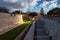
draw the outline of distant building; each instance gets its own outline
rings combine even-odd
[[[44,10],[45,9],[41,8],[40,13],[42,15],[44,15]]]

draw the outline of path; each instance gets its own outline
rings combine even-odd
[[[36,23],[38,23],[35,25],[37,25],[36,29],[37,27],[36,33],[37,31],[37,40],[49,40],[48,34],[47,34],[43,24],[42,22],[38,20]]]
[[[35,23],[34,21],[29,31],[24,39],[25,40],[33,40],[34,34],[34,29],[35,25],[34,27]]]

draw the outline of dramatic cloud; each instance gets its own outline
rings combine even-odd
[[[39,6],[45,9],[43,10],[46,10],[45,13],[52,9],[53,8],[57,7],[57,0],[50,0],[52,1],[47,2],[49,1],[45,1]]]
[[[0,0],[0,6],[4,6],[9,9],[12,10],[18,10],[19,9],[25,12],[30,10],[31,11],[41,11],[38,9],[41,9],[43,7],[46,12],[47,9],[47,11],[51,10],[51,9],[56,7],[59,6],[60,6],[60,2],[58,0],[58,6],[57,4],[57,0]]]
[[[0,4],[1,4],[10,9],[20,9],[25,11],[26,10],[27,11],[29,9],[33,9],[33,7],[38,3],[36,2],[40,0],[0,0]]]
[[[5,0],[3,1],[12,2],[17,2],[19,0]]]
[[[14,3],[13,1],[13,3],[2,0],[0,0],[0,4],[1,4],[8,8],[24,8],[21,6],[22,5],[18,3]]]

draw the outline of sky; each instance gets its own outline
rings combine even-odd
[[[24,12],[30,11],[33,12],[40,12],[41,8],[45,9],[44,10],[44,13],[46,13],[50,10],[56,7],[60,7],[60,0],[0,0],[0,5],[1,7],[5,7],[9,9],[10,9],[11,12],[16,10],[20,10],[19,9]]]

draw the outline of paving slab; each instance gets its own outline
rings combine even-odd
[[[36,38],[38,39],[36,40],[49,40],[49,37],[47,36],[41,36]]]
[[[34,21],[29,31],[25,37],[24,40],[33,40],[34,36],[34,31],[35,23]]]
[[[37,27],[37,31],[36,29],[37,35],[37,40],[49,40],[49,38],[48,34],[47,34],[43,23],[39,20],[36,22],[37,24],[36,23]]]

